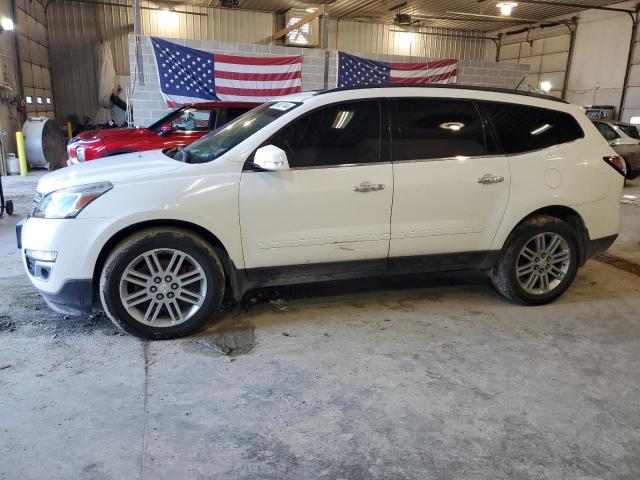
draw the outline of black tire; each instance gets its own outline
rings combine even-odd
[[[200,237],[186,230],[175,228],[151,228],[136,233],[120,242],[109,255],[101,272],[99,289],[103,308],[113,323],[124,331],[140,338],[156,340],[176,338],[188,335],[202,328],[214,319],[219,310],[225,287],[225,278],[223,266],[218,256],[210,244]],[[133,317],[124,305],[120,292],[120,282],[128,266],[142,254],[159,249],[169,249],[176,250],[189,256],[199,264],[206,279],[206,292],[201,293],[204,299],[196,312],[182,323],[176,325],[156,326],[145,324]],[[157,311],[169,315],[168,307],[162,307]],[[159,277],[166,274],[160,272]]]
[[[579,257],[575,232],[570,225],[558,218],[545,215],[537,215],[527,219],[515,228],[505,244],[499,259],[491,273],[492,282],[497,291],[504,297],[513,302],[525,305],[540,305],[550,303],[562,295],[569,287],[573,281],[577,272]],[[533,294],[524,289],[518,280],[516,271],[521,251],[531,241],[537,236],[544,233],[555,234],[560,236],[566,243],[569,253],[569,260],[566,273],[560,282],[552,289],[545,293]]]

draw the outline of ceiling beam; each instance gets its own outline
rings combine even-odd
[[[475,17],[479,20],[483,21],[486,19],[494,19],[502,21],[506,19],[511,20],[515,22],[528,23],[535,23],[539,21],[538,19],[511,17],[492,15],[479,14],[454,11],[447,11],[446,14],[466,16],[471,17]]]
[[[414,18],[420,20],[438,20],[457,21],[462,22],[485,23],[500,23],[502,24],[507,23],[518,24],[527,23],[520,20],[516,20],[507,18],[503,19],[484,18],[465,18],[452,16],[432,15],[408,14],[412,19]]]
[[[528,4],[550,6],[556,6],[583,9],[592,9],[625,13],[635,13],[635,10],[616,7],[601,6],[597,6],[576,2],[541,0],[518,0],[519,3],[524,4]],[[478,3],[482,3],[487,0],[479,0]]]

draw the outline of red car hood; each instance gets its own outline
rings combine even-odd
[[[149,130],[142,128],[114,128],[112,129],[102,129],[87,131],[78,134],[76,138],[79,140],[84,140],[91,139],[96,137],[105,138],[121,136],[133,134],[150,134]]]

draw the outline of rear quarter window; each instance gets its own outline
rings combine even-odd
[[[541,149],[573,141],[584,137],[584,132],[574,117],[567,113],[549,109],[515,104],[492,102],[479,102],[480,107],[485,115],[489,118],[493,126],[504,153],[509,154],[518,154]]]

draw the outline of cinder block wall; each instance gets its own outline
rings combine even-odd
[[[318,49],[296,48],[242,43],[179,39],[166,39],[178,44],[214,53],[227,54],[269,56],[303,55],[302,76],[302,90],[313,90],[322,89],[324,85],[324,66],[325,50]],[[132,77],[134,123],[141,126],[148,125],[162,116],[169,110],[162,97],[158,80],[154,54],[149,37],[141,37],[143,64],[144,85],[140,86]],[[458,84],[513,88],[529,72],[529,65],[523,65],[470,60],[460,60],[459,65]],[[364,57],[386,62],[414,62],[425,61],[424,57],[414,57],[408,56],[359,54]],[[337,82],[337,51],[331,49],[330,54],[328,82],[329,87],[334,87]],[[131,72],[135,71],[135,48],[134,35],[129,35],[129,52]],[[359,55],[357,51],[352,53]]]

